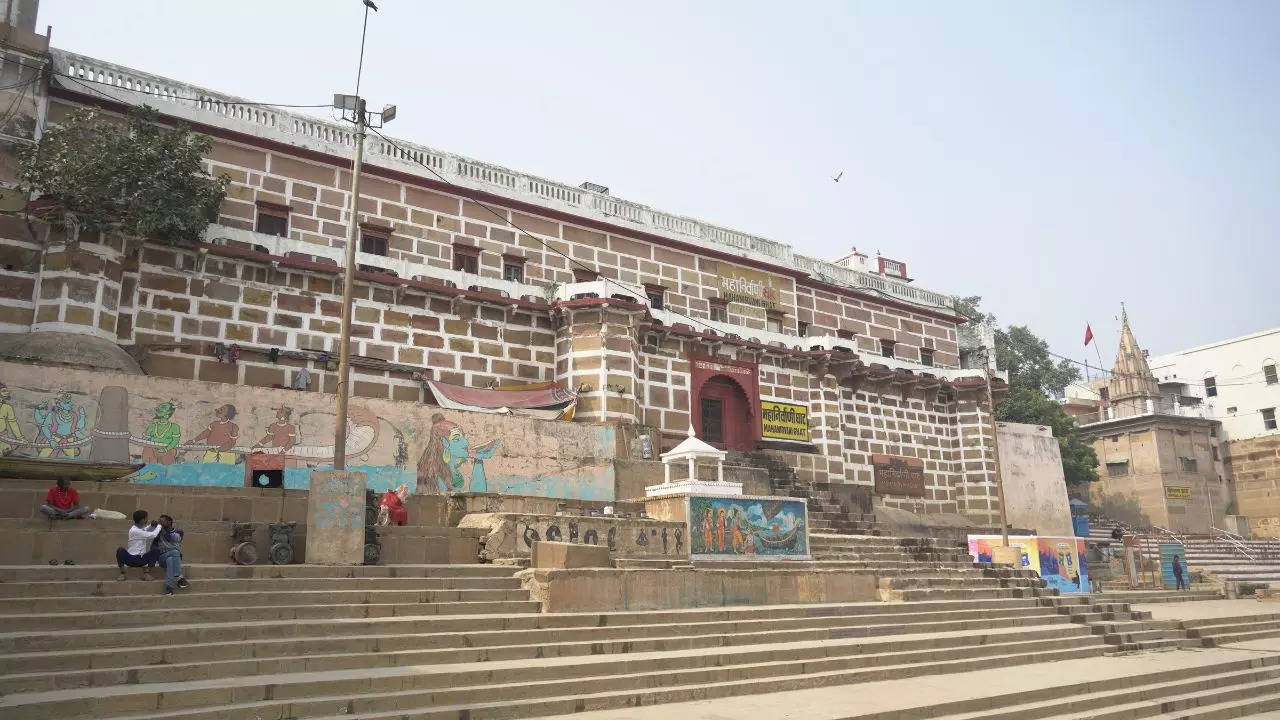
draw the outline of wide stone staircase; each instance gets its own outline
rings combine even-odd
[[[1030,587],[1004,587],[1004,577],[984,575],[984,568],[956,568],[979,588],[933,586],[890,588],[915,602],[735,607],[636,612],[539,614],[508,567],[476,565],[329,568],[309,566],[196,566],[189,568],[192,587],[169,599],[159,595],[159,581],[114,581],[114,567],[0,567],[0,716],[9,720],[97,718],[273,719],[310,718],[511,718],[738,695],[1096,656],[1110,649],[1103,639],[1032,596]]]
[[[1093,595],[1057,595],[1034,572],[975,563],[965,550],[930,538],[865,537],[833,535],[812,535],[812,552],[819,566],[837,566],[877,574],[881,599],[903,601],[942,600],[964,601],[971,598],[1030,597],[1099,635],[1113,652],[1171,649],[1187,645],[1187,633],[1175,622],[1152,620],[1151,613],[1132,610],[1131,603],[1178,602],[1221,599],[1222,594],[1216,590],[1171,591],[1135,591]]]
[[[811,532],[818,533],[857,535],[878,535],[882,532],[877,528],[874,514],[863,514],[841,502],[830,489],[829,485],[818,483],[804,483],[799,480],[793,467],[776,457],[764,452],[744,452],[732,454],[735,461],[763,469],[767,472],[772,493],[779,496],[804,498],[808,507],[808,518]]]
[[[1199,647],[1211,647],[1280,637],[1280,610],[1273,613],[1246,614],[1189,620],[1174,621],[1176,625],[1190,640],[1188,644]]]
[[[1227,718],[1258,716],[1280,709],[1280,655],[1132,674],[1120,673],[1112,677],[1062,683],[1036,688],[1034,692],[994,693],[981,698],[928,705],[894,712],[844,715],[849,720],[1021,720],[1032,718],[1043,720],[1081,719],[1102,720],[1133,720],[1139,718],[1177,718],[1181,720],[1221,720]]]

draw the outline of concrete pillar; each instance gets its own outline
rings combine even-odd
[[[308,500],[308,515],[306,559],[309,564],[330,565],[359,565],[363,563],[365,538],[365,499],[366,477],[362,472],[328,470],[311,472]]]

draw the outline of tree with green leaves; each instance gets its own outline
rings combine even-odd
[[[162,124],[157,110],[139,107],[124,120],[89,110],[75,110],[61,124],[46,131],[38,143],[19,152],[18,176],[25,190],[40,195],[38,216],[66,230],[69,239],[76,240],[82,232],[113,232],[169,244],[198,242],[209,223],[215,220],[228,183],[227,177],[212,178],[204,169],[204,158],[211,150],[211,140],[181,124],[173,128]]]
[[[997,420],[1050,426],[1059,444],[1065,479],[1068,484],[1088,483],[1098,479],[1096,454],[1092,446],[1081,438],[1077,424],[1051,396],[1063,395],[1067,385],[1080,378],[1079,369],[1068,360],[1057,360],[1050,355],[1047,343],[1024,325],[995,330],[995,352],[997,368],[1008,372],[1010,390],[996,407]],[[980,311],[981,296],[970,296],[956,299],[953,309],[974,321],[995,323],[995,317]]]

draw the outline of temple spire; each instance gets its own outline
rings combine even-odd
[[[1159,391],[1156,379],[1150,369],[1144,351],[1137,342],[1130,325],[1126,310],[1122,305],[1122,329],[1115,362],[1109,386],[1109,396],[1112,403],[1133,399],[1159,398]]]

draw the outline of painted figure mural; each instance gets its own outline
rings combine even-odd
[[[282,406],[277,409],[275,422],[268,426],[263,436],[254,447],[259,448],[268,448],[288,457],[292,448],[298,444],[298,429],[291,421],[293,409],[287,406]],[[285,467],[296,467],[298,463],[297,458],[287,457],[285,461]]]
[[[240,456],[233,451],[239,436],[239,427],[233,420],[236,414],[235,405],[225,404],[215,410],[215,420],[203,431],[191,440],[194,445],[203,442],[209,446],[201,458],[201,462],[212,463],[235,464]]]
[[[171,420],[176,408],[172,402],[162,402],[155,406],[153,420],[147,426],[142,440],[144,445],[141,456],[141,462],[168,465],[175,462],[177,455],[177,449],[180,439],[180,426]]]
[[[454,492],[488,492],[488,487],[483,462],[496,454],[500,443],[499,439],[493,439],[471,451],[466,435],[456,423],[446,420],[442,414],[433,415],[426,447],[418,462],[418,478],[443,494]],[[464,478],[461,466],[468,460],[473,461],[469,481]]]
[[[752,497],[716,497],[690,496],[689,507],[691,522],[691,553],[695,555],[765,555],[781,557],[807,557],[806,508],[802,501]]]
[[[33,406],[35,421],[39,431],[40,457],[59,457],[76,458],[81,452],[81,446],[87,438],[85,412],[83,406],[75,405],[70,394],[66,392],[61,392],[45,406]]]
[[[0,363],[0,455],[95,463],[136,463],[144,465],[125,482],[188,486],[309,488],[311,470],[332,467],[335,417],[331,400],[320,394],[153,378],[129,378],[105,373]],[[554,432],[541,432],[542,422],[429,408],[416,403],[377,402],[352,404],[347,417],[347,468],[366,473],[368,487],[381,494],[398,489],[403,497],[417,493],[481,492],[601,500],[614,500],[614,469],[610,460],[617,445],[611,428],[565,424]]]
[[[0,456],[12,454],[20,445],[25,445],[27,441],[22,431],[11,403],[12,394],[4,383],[0,383]]]

